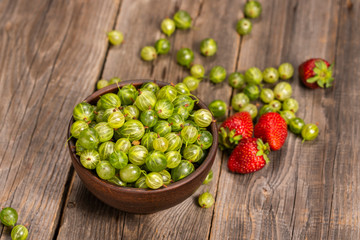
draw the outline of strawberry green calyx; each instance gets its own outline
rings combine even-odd
[[[242,135],[236,135],[235,137],[236,132],[235,129],[234,129],[230,131],[229,128],[227,128],[221,127],[219,131],[219,142],[221,150],[228,149],[233,149],[237,146],[239,142],[242,138]]]
[[[259,150],[256,154],[256,156],[263,156],[263,157],[266,162],[266,164],[270,161],[267,155],[270,153],[270,147],[268,143],[266,143],[264,144],[262,140],[259,137],[256,142],[257,144],[257,149]]]
[[[313,68],[314,76],[306,80],[306,82],[311,83],[315,83],[322,88],[327,88],[332,86],[332,82],[334,81],[333,75],[332,77],[333,71],[333,64],[332,64],[328,67],[326,63],[322,60],[317,60],[315,63],[315,67]]]

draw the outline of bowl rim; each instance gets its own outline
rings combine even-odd
[[[176,182],[169,184],[168,186],[157,189],[145,189],[130,187],[125,186],[125,187],[118,186],[101,179],[94,174],[91,170],[85,168],[81,165],[79,156],[76,155],[75,146],[70,132],[71,126],[74,121],[72,114],[69,122],[67,134],[68,143],[68,147],[70,152],[72,163],[77,165],[83,169],[85,174],[89,176],[92,180],[103,187],[109,188],[113,191],[125,193],[141,193],[139,194],[148,193],[158,193],[170,191],[179,187],[180,186],[188,184],[192,181],[201,173],[206,169],[207,165],[212,165],[214,161],[218,147],[218,131],[216,121],[214,121],[214,116],[212,122],[210,125],[211,132],[213,135],[213,142],[211,146],[207,156],[203,162],[195,171],[188,176]],[[101,95],[115,91],[121,87],[128,84],[136,85],[141,84],[139,85],[149,82],[153,82],[157,84],[161,87],[168,85],[172,85],[172,83],[148,79],[136,79],[134,80],[128,80],[113,84],[103,88],[94,92],[83,100],[82,102],[88,102],[93,101],[100,97]],[[194,95],[189,95],[193,98],[195,97],[200,101],[196,104],[202,109],[206,109],[210,111],[204,102],[199,98]],[[76,167],[75,170],[77,172]]]

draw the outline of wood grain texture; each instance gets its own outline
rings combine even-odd
[[[320,132],[319,138],[315,141],[301,144],[301,139],[290,133],[282,150],[270,154],[271,161],[269,165],[257,173],[246,175],[230,175],[224,162],[222,166],[219,188],[224,194],[218,194],[211,235],[211,239],[289,239],[326,239],[331,206],[332,168],[331,164],[334,158],[325,153],[333,148],[337,142],[328,138],[328,123],[327,110],[321,102],[326,100],[325,93],[333,90],[310,91],[299,84],[297,71],[290,82],[293,88],[293,96],[299,101],[300,109],[297,115],[302,118],[308,123],[313,122],[319,124]],[[272,66],[276,67],[282,62],[290,62],[296,67],[303,61],[311,57],[322,57],[334,61],[335,54],[339,5],[338,1],[319,2],[315,1],[261,1],[264,10],[261,19],[253,24],[253,32],[242,40],[238,69],[244,72],[248,67],[256,66],[261,69]],[[326,101],[336,101],[332,98]]]
[[[360,130],[359,126],[360,114],[358,104],[360,100],[360,85],[357,83],[360,76],[360,72],[358,68],[360,61],[360,42],[355,39],[360,39],[360,34],[358,30],[360,26],[360,3],[354,0],[352,5],[347,1],[341,1],[338,36],[336,48],[335,63],[335,68],[337,79],[334,89],[330,92],[326,92],[325,97],[322,103],[326,108],[328,123],[327,131],[328,133],[326,138],[329,145],[327,149],[326,154],[330,159],[332,173],[330,177],[333,185],[329,186],[331,192],[330,201],[331,210],[328,222],[328,232],[326,233],[330,239],[360,239],[360,227],[359,222],[360,212],[359,203],[360,191],[359,187],[360,179],[360,170],[359,159],[360,149],[359,138]]]
[[[107,47],[105,31],[112,27],[115,17],[118,1],[67,1],[21,1],[0,1],[0,64],[1,68],[0,79],[2,102],[0,112],[1,119],[0,136],[0,200],[1,206],[11,206],[18,210],[20,224],[28,224],[29,239],[51,239],[55,232],[60,215],[66,183],[70,169],[68,152],[64,145],[67,125],[73,106],[85,96],[91,93],[95,82],[99,75]],[[9,229],[1,230],[0,239],[10,239]]]
[[[121,11],[118,20],[117,29],[124,30],[125,44],[119,48],[111,48],[105,64],[103,76],[107,79],[117,75],[123,79],[146,78],[164,80],[170,82],[178,82],[190,72],[176,63],[176,51],[182,47],[187,46],[195,52],[195,63],[205,64],[207,72],[212,66],[222,65],[230,72],[234,71],[238,54],[239,37],[233,27],[235,21],[233,16],[238,15],[240,4],[231,9],[232,0],[221,3],[214,1],[206,1],[202,2],[184,1],[180,3],[173,1],[144,1],[140,2],[124,1],[120,9],[128,11]],[[64,221],[60,230],[59,239],[77,239],[84,235],[94,240],[103,235],[107,239],[118,239],[121,233],[121,239],[207,239],[210,231],[213,209],[204,210],[198,207],[197,198],[201,193],[208,190],[215,196],[221,160],[221,153],[219,152],[213,167],[214,179],[208,186],[201,186],[193,196],[177,206],[155,214],[147,215],[137,215],[120,212],[103,204],[89,195],[76,176],[68,202],[78,207],[67,208],[64,213]],[[185,31],[178,30],[170,39],[172,47],[169,55],[161,56],[152,63],[143,62],[139,56],[140,48],[148,44],[152,44],[158,39],[165,36],[160,32],[159,26],[164,17],[173,15],[179,9],[188,10],[193,18],[193,29]],[[203,80],[200,89],[194,93],[207,103],[217,98],[228,101],[231,94],[231,88],[225,83],[215,86]],[[206,37],[212,37],[218,41],[219,52],[215,57],[207,58],[200,56],[199,48],[200,42]],[[92,203],[92,212],[88,213],[88,198]],[[114,226],[114,230],[117,234],[107,231],[108,226]],[[98,225],[99,221],[106,221],[104,228]],[[152,9],[158,9],[157,14],[153,13]],[[131,23],[136,18],[138,24]],[[85,225],[90,227],[86,229],[81,228]],[[126,57],[127,61],[120,61]],[[230,10],[229,15],[224,13]],[[213,9],[220,10],[220,19],[219,12]],[[132,41],[126,41],[127,37]],[[208,97],[211,91],[212,96]]]

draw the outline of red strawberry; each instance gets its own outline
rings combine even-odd
[[[330,65],[330,63],[323,59],[319,58],[314,58],[316,59],[310,59],[302,63],[299,67],[299,77],[306,87],[314,89],[321,87],[322,88],[326,87],[327,88],[331,86],[334,79],[332,76],[332,73],[333,65]]]
[[[228,163],[228,167],[230,171],[238,173],[249,173],[257,171],[263,168],[269,161],[267,155],[269,152],[269,145],[266,143],[265,145],[260,138],[245,138],[247,139],[242,139],[238,145],[233,151],[229,158]]]
[[[219,141],[221,149],[231,149],[235,148],[239,141],[243,138],[248,138],[252,136],[253,130],[253,124],[251,116],[248,112],[239,112],[228,118],[221,124],[219,131]]]
[[[287,126],[286,121],[282,118],[280,114],[275,112],[268,112],[270,113],[263,114],[259,119],[258,123],[255,125],[254,130],[254,136],[257,138],[261,138],[264,142],[269,144],[271,150],[279,150],[283,145],[286,139],[288,133],[287,130]]]

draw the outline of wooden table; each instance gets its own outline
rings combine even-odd
[[[215,239],[360,239],[360,203],[359,125],[360,119],[359,103],[360,83],[360,2],[356,0],[261,0],[263,11],[261,18],[253,21],[253,31],[249,36],[239,37],[235,30],[236,23],[243,15],[242,10],[246,0],[185,0],[0,0],[0,88],[2,103],[0,107],[0,206],[13,206],[19,213],[19,223],[28,225],[30,239]],[[326,90],[309,90],[300,85],[297,72],[291,81],[294,95],[301,105],[297,115],[307,122],[319,123],[320,135],[315,141],[302,143],[300,138],[290,133],[283,148],[270,154],[271,162],[262,170],[253,174],[243,175],[229,173],[226,164],[228,155],[218,152],[213,168],[214,178],[210,184],[201,186],[191,197],[176,207],[152,215],[137,215],[121,212],[102,203],[87,191],[72,168],[68,151],[65,146],[67,125],[74,105],[93,92],[97,79],[117,76],[123,79],[154,79],[177,83],[190,73],[175,63],[176,50],[186,46],[194,50],[196,63],[203,64],[208,72],[215,65],[224,66],[229,73],[236,71],[244,72],[249,67],[256,66],[262,69],[288,61],[296,66],[309,57],[323,57],[335,63],[335,86]],[[154,62],[144,62],[139,57],[140,49],[146,45],[153,45],[157,39],[164,37],[159,26],[162,19],[172,16],[179,9],[187,10],[193,18],[193,28],[188,31],[177,30],[169,39],[172,45],[170,54],[161,56]],[[207,103],[219,98],[229,103],[234,91],[225,83],[214,85],[204,80],[195,94]],[[218,42],[218,51],[214,57],[205,58],[199,54],[199,42],[206,37],[213,37]],[[216,204],[210,209],[202,209],[196,205],[197,196],[208,189],[216,197]],[[125,42],[119,47],[109,47],[105,33],[113,29],[124,32]],[[10,239],[9,229],[0,224],[0,239]]]

